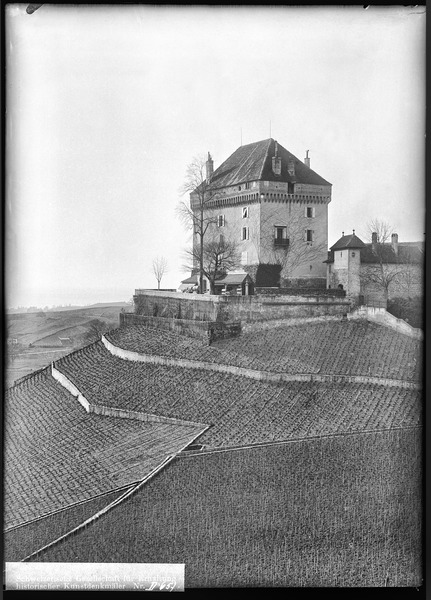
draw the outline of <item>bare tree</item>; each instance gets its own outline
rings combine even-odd
[[[94,319],[87,323],[87,330],[84,336],[84,341],[87,343],[91,343],[96,341],[100,339],[102,335],[104,335],[109,329],[109,325],[105,321],[98,319]]]
[[[167,261],[165,257],[161,256],[157,256],[153,261],[152,264],[152,268],[158,284],[158,289],[160,289],[160,283],[164,274],[167,272]]]
[[[215,282],[229,271],[239,267],[240,263],[238,244],[234,241],[223,236],[218,236],[215,234],[206,236],[203,246],[203,251],[202,270],[203,275],[209,279],[211,295],[215,293]],[[194,245],[191,249],[186,251],[186,258],[194,262],[201,259],[201,247]]]
[[[367,225],[368,233],[367,237],[371,240],[371,250],[375,258],[375,262],[367,264],[367,269],[362,274],[362,280],[365,285],[372,285],[383,292],[385,301],[387,304],[389,289],[391,283],[401,278],[404,274],[406,269],[404,264],[398,262],[397,258],[391,257],[391,263],[388,262],[388,247],[393,229],[391,225],[385,221],[377,219],[373,219]]]
[[[204,259],[205,249],[205,240],[208,229],[211,224],[216,223],[216,216],[210,205],[217,195],[217,192],[211,189],[210,185],[211,181],[210,173],[207,173],[207,164],[209,160],[212,163],[210,155],[208,153],[208,160],[204,157],[200,157],[194,158],[187,168],[185,181],[180,191],[181,195],[190,194],[189,200],[180,202],[177,208],[177,214],[186,227],[192,230],[193,234],[193,263],[192,270],[195,269],[197,263],[199,270],[199,293],[203,293]],[[199,242],[196,244],[196,237]]]

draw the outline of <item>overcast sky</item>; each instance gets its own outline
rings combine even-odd
[[[267,138],[271,136],[301,160],[309,148],[312,168],[334,185],[329,211],[329,247],[345,232],[365,233],[368,220],[378,218],[391,222],[401,241],[424,240],[425,54],[425,8],[380,7],[238,8],[60,5],[43,4],[32,16],[25,13],[26,4],[7,5],[7,96],[6,299],[8,307],[129,300],[135,288],[157,286],[150,264],[156,255],[166,256],[169,268],[161,286],[176,288],[187,275],[182,269],[182,252],[189,238],[175,213],[187,167],[193,157],[211,151],[215,169],[242,144],[246,144]]]

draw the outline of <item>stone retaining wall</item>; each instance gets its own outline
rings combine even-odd
[[[211,339],[214,340],[238,336],[241,332],[241,322],[204,321],[157,317],[142,315],[136,315],[133,313],[120,313],[120,326],[131,325],[139,327],[147,327],[167,330],[190,337],[207,341],[211,331]]]
[[[271,319],[307,317],[342,314],[350,312],[350,300],[336,295],[327,295],[325,291],[320,294],[307,295],[305,289],[301,295],[285,295],[272,294],[245,296],[200,295],[149,291],[150,290],[136,290],[134,298],[136,314],[151,317],[162,317],[176,320],[229,322],[240,321],[258,321]]]

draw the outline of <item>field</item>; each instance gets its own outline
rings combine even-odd
[[[87,500],[97,495],[137,481],[158,465],[168,455],[179,450],[201,431],[202,427],[152,423],[88,414],[73,396],[54,380],[47,369],[8,390],[5,396],[4,452],[5,468],[5,528],[12,527],[80,501]]]
[[[4,545],[4,560],[10,562],[17,562],[74,528],[123,494],[125,490],[109,493],[104,495],[61,511],[47,517],[32,522],[7,532],[3,535]]]
[[[280,326],[256,332],[244,333],[236,338],[215,341],[211,346],[201,342],[167,331],[132,327],[116,329],[107,336],[114,345],[140,353],[234,365],[251,369],[293,373],[326,373],[344,375],[365,375],[397,379],[418,380],[421,376],[421,342],[374,323],[332,321],[297,325]]]
[[[28,375],[33,372],[42,369],[54,361],[70,353],[71,349],[69,348],[64,348],[61,350],[33,350],[31,349],[22,351],[12,362],[8,364],[5,370],[5,387],[8,388],[13,386],[20,378]]]
[[[87,343],[87,337],[92,323],[96,320],[105,324],[106,330],[118,327],[121,306],[88,307],[69,310],[53,311],[34,313],[12,313],[6,315],[6,328],[8,341],[15,340],[14,359],[8,361],[6,372],[6,387],[10,387],[18,379],[30,373],[46,366],[52,361],[68,353],[74,348],[81,347]],[[66,348],[60,340],[59,337],[71,339]],[[10,347],[8,354],[12,354]]]
[[[421,581],[421,429],[363,434],[178,458],[138,493],[83,531],[37,558],[44,561],[186,563],[186,587],[254,587],[397,586],[419,586]]]
[[[319,384],[303,382],[267,383],[229,374],[176,367],[168,367],[127,361],[111,355],[100,341],[58,361],[55,366],[70,379],[91,403],[156,414],[213,425],[199,438],[200,442],[212,447],[291,439],[351,431],[359,431],[418,425],[421,421],[421,391],[371,384]]]

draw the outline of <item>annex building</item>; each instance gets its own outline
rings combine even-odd
[[[343,236],[329,249],[327,261],[327,288],[343,288],[346,293],[355,303],[364,304],[371,304],[375,303],[386,305],[387,300],[396,297],[410,298],[423,295],[423,285],[424,244],[420,242],[399,242],[397,233],[392,233],[390,242],[380,242],[377,232],[372,232],[372,243],[364,243],[354,232]]]

